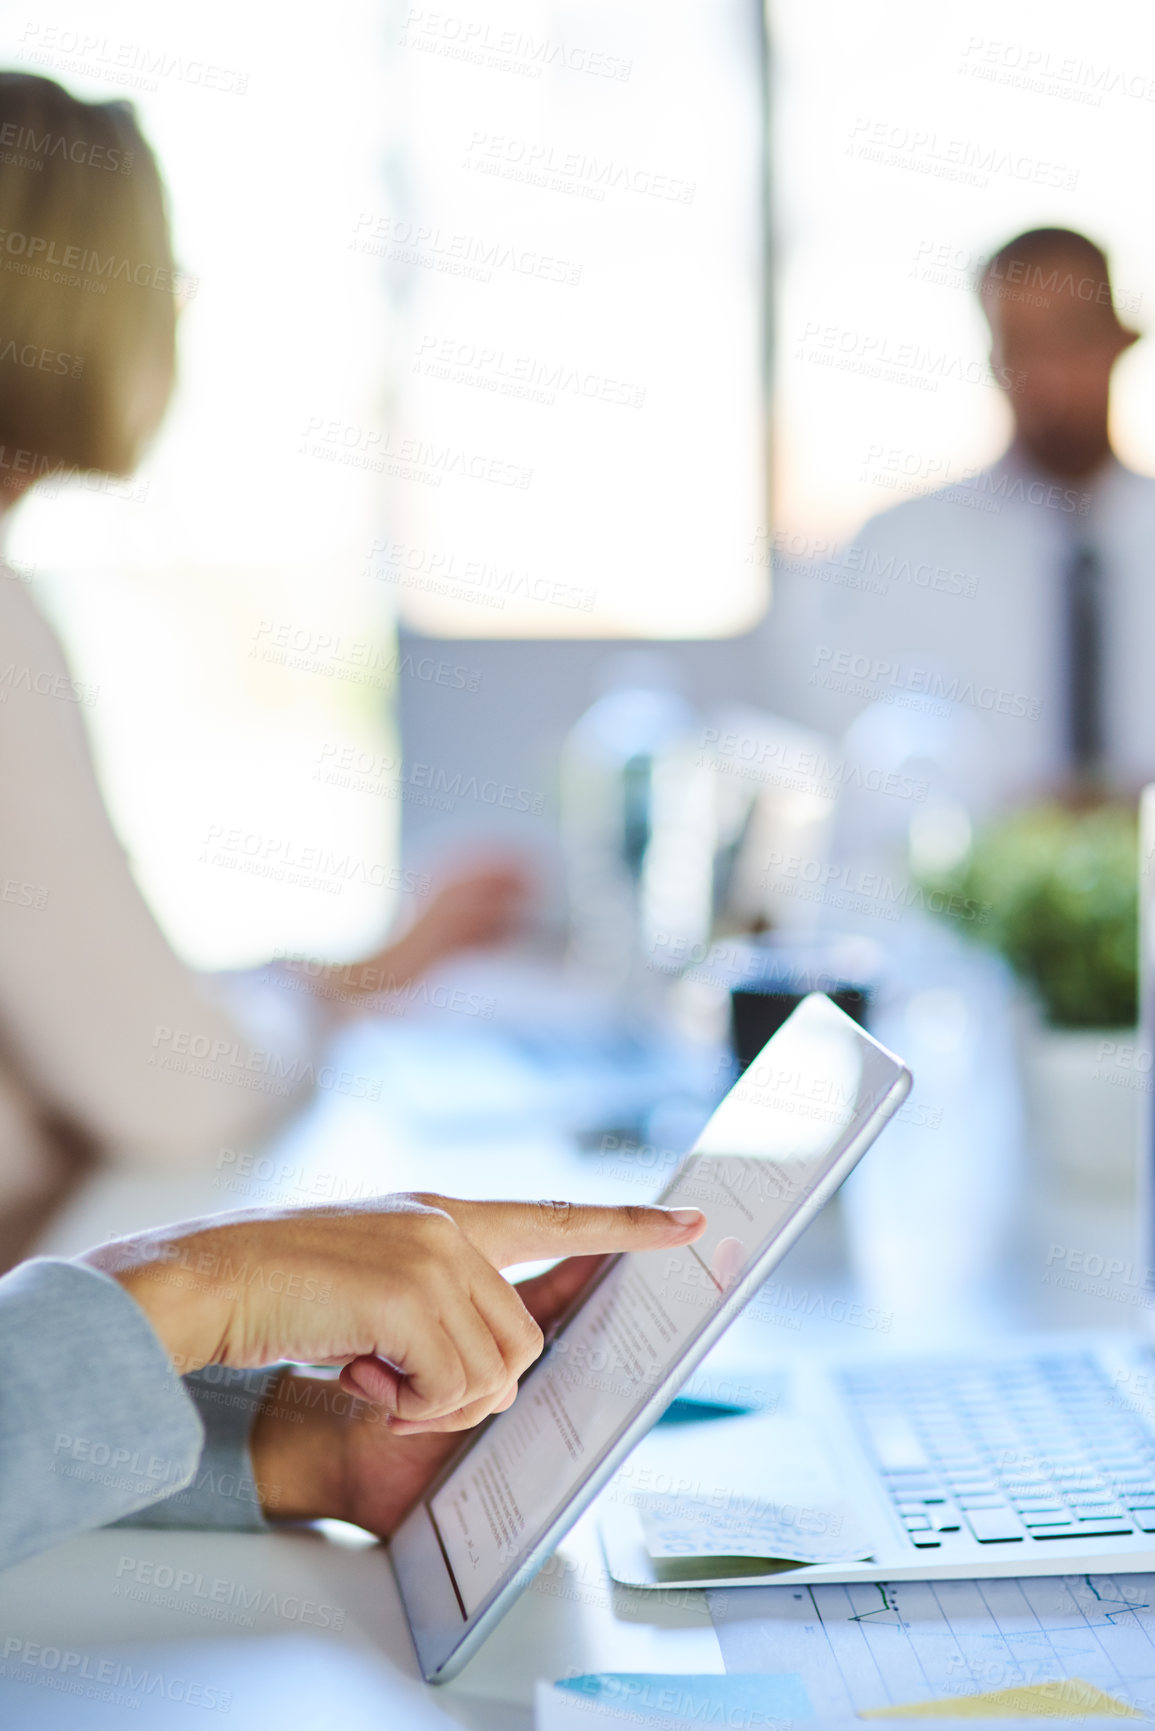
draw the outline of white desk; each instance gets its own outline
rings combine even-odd
[[[493,1731],[529,1726],[533,1681],[592,1670],[719,1672],[724,1668],[702,1595],[629,1595],[609,1586],[588,1517],[456,1683],[432,1691],[421,1684],[388,1563],[381,1548],[346,1530],[245,1535],[117,1529],[85,1536],[0,1576],[0,1644],[12,1664],[12,1641],[42,1643],[87,1657],[88,1670],[132,1647],[138,1675],[146,1659],[154,1675],[199,1683],[229,1705],[229,1722],[249,1728],[462,1725]],[[474,1132],[433,1138],[401,1110],[343,1096],[324,1097],[281,1138],[272,1163],[241,1177],[232,1159],[203,1171],[149,1176],[105,1174],[93,1180],[54,1225],[40,1248],[59,1255],[146,1224],[275,1198],[305,1202],[312,1176],[339,1185],[328,1197],[418,1186],[467,1195],[549,1194],[601,1200],[638,1199],[646,1174],[584,1154],[540,1122],[502,1127],[499,1111]],[[1009,1326],[1127,1326],[1125,1308],[1040,1281],[1047,1243],[1075,1241],[1108,1254],[1131,1254],[1131,1220],[1126,1201],[1089,1211],[1084,1201],[1039,1193],[1017,1237],[1016,1266],[1030,1271],[996,1298]],[[810,1296],[851,1292],[839,1212],[831,1208],[778,1271],[789,1296],[781,1317],[753,1325],[744,1318],[722,1345],[727,1360],[766,1367],[783,1354],[836,1340],[843,1351],[879,1343],[815,1315]],[[146,1694],[136,1709],[62,1691],[63,1677],[40,1657],[31,1670],[37,1682],[0,1681],[0,1721],[67,1731],[131,1723],[145,1730],[202,1723],[187,1703]],[[176,1593],[133,1585],[150,1564],[205,1579]],[[257,1607],[226,1619],[208,1596],[210,1581],[224,1581],[226,1598]],[[920,1305],[893,1317],[889,1337],[899,1343],[919,1322]],[[379,1035],[369,1034],[355,1051],[358,1064],[383,1063]],[[328,1608],[325,1627],[300,1611],[300,1600]],[[920,1231],[950,1231],[950,1220],[930,1221]]]
[[[69,1542],[0,1576],[0,1650],[29,1641],[87,1657],[87,1667],[73,1661],[69,1677],[132,1649],[134,1666],[201,1685],[201,1700],[229,1700],[229,1722],[248,1727],[389,1726],[460,1724],[488,1731],[530,1727],[533,1681],[602,1668],[721,1672],[722,1661],[702,1594],[678,1595],[679,1603],[613,1589],[604,1574],[595,1532],[587,1519],[457,1682],[432,1690],[422,1683],[384,1548],[348,1528],[247,1535],[139,1529],[104,1530]],[[69,1254],[109,1236],[157,1222],[280,1198],[297,1202],[415,1187],[473,1196],[547,1193],[575,1198],[635,1200],[653,1190],[651,1174],[613,1173],[537,1122],[503,1128],[492,1098],[478,1137],[447,1136],[437,1154],[402,1108],[332,1094],[322,1098],[254,1166],[230,1156],[199,1170],[163,1174],[103,1173],[92,1179],[59,1216],[38,1247],[43,1254]],[[56,1660],[26,1668],[38,1682],[0,1681],[0,1723],[54,1728],[131,1724],[144,1730],[200,1722],[188,1705],[144,1697],[139,1707],[64,1693]],[[351,1036],[348,1063],[359,1070],[380,1063],[379,1039]],[[152,1586],[151,1566],[192,1576],[181,1591]],[[209,1597],[213,1581],[226,1583],[223,1602]],[[300,1600],[325,1611],[319,1609],[302,1618]]]
[[[96,1677],[98,1661],[133,1651],[134,1666],[199,1684],[207,1698],[230,1694],[229,1722],[253,1731],[300,1731],[311,1725],[422,1727],[458,1724],[484,1731],[519,1731],[530,1726],[533,1679],[596,1670],[721,1672],[724,1667],[702,1594],[679,1595],[680,1604],[652,1603],[608,1586],[590,1523],[585,1522],[457,1681],[432,1690],[421,1682],[387,1557],[379,1545],[308,1531],[243,1535],[119,1528],[85,1535],[0,1576],[0,1643],[13,1663],[13,1641],[34,1642],[88,1657],[87,1673]],[[15,1726],[86,1727],[129,1723],[147,1730],[198,1721],[187,1706],[148,1698],[129,1716],[121,1705],[59,1694],[60,1666],[45,1670],[33,1654],[33,1682],[0,1681],[0,1723]],[[178,1590],[150,1583],[172,1579],[165,1571],[187,1571],[193,1578]],[[323,1717],[303,1716],[302,1698],[325,1705]]]

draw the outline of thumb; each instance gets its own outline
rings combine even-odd
[[[586,1255],[560,1261],[541,1274],[517,1283],[513,1289],[548,1338],[553,1325],[570,1306],[605,1263],[606,1257]]]
[[[439,1198],[439,1206],[450,1214],[478,1251],[497,1269],[528,1260],[662,1248],[687,1243],[698,1237],[705,1228],[705,1216],[696,1208],[667,1209],[649,1205],[603,1206],[554,1201],[464,1201]]]
[[[393,1415],[397,1412],[403,1377],[392,1365],[378,1357],[371,1355],[360,1355],[344,1365],[338,1379],[339,1384],[346,1392],[384,1408]]]

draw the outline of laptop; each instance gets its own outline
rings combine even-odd
[[[656,1558],[629,1497],[610,1502],[600,1524],[610,1573],[621,1583],[660,1590],[681,1585],[804,1584],[1155,1571],[1155,1351],[1141,1333],[1034,1336],[985,1346],[980,1353],[811,1365],[791,1376],[788,1407],[817,1441],[871,1554],[758,1573],[748,1560],[735,1572],[679,1569],[668,1559]],[[1138,1154],[1140,1247],[1133,1263],[1086,1262],[1089,1276],[1124,1281],[1136,1314],[1155,1306],[1150,1247],[1155,1240],[1155,1094],[1146,1087]],[[1140,1036],[1135,1049],[1136,1074],[1148,1075],[1155,1032],[1155,788],[1147,789],[1141,804]],[[775,1491],[773,1471],[765,1476],[767,1493]]]
[[[820,994],[803,1001],[725,1100],[661,1200],[694,1202],[715,1219],[705,1238],[657,1270],[633,1256],[617,1258],[576,1308],[525,1380],[514,1407],[475,1432],[394,1537],[391,1552],[424,1674],[433,1682],[455,1674],[652,1426],[701,1360],[897,1110],[911,1085],[904,1067]],[[1155,1353],[1139,1335],[1095,1335],[994,1343],[979,1354],[810,1366],[798,1371],[790,1405],[816,1436],[865,1543],[832,1560],[778,1559],[761,1574],[751,1567],[683,1577],[657,1560],[637,1507],[612,1495],[603,1502],[602,1541],[613,1578],[640,1587],[773,1584],[1137,1572],[1155,1571]],[[1155,1024],[1155,789],[1142,805],[1141,1051],[1151,1052]],[[1155,1099],[1147,1093],[1140,1175],[1141,1272],[1155,1234]]]

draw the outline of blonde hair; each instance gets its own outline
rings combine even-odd
[[[129,474],[162,418],[174,381],[176,288],[164,189],[154,157],[125,101],[83,103],[48,78],[0,71],[0,443],[5,449],[5,473],[32,478],[74,470]]]

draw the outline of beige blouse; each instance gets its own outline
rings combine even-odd
[[[73,678],[59,641],[17,576],[0,565],[0,1205],[37,1184],[45,1159],[43,1119],[59,1119],[81,1128],[109,1161],[154,1166],[213,1158],[220,1147],[259,1140],[288,1112],[308,1086],[319,1029],[316,1010],[300,994],[277,989],[275,976],[199,977],[174,954],[146,904],[103,804],[83,722],[84,687]]]

